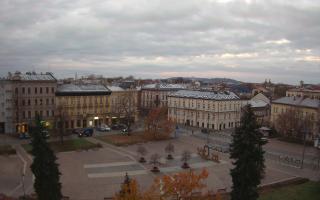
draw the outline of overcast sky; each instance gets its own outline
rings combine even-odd
[[[161,78],[174,76],[221,77],[234,78],[241,81],[262,82],[267,78],[277,82],[282,82],[298,84],[299,79],[309,83],[320,83],[320,1],[316,0],[285,1],[277,0],[143,0],[42,0],[0,0],[0,73],[3,77],[9,71],[52,71],[59,77],[73,76],[77,72],[79,76],[94,73],[109,77],[114,76],[125,76],[132,75],[143,78]]]

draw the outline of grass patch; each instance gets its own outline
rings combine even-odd
[[[97,144],[90,142],[83,138],[76,138],[78,139],[67,140],[63,142],[63,144],[60,143],[60,141],[57,141],[49,142],[49,144],[51,148],[54,152],[60,152],[77,151],[93,149],[100,148],[102,147],[102,145],[98,143]],[[30,153],[32,149],[32,146],[29,144],[25,144],[23,145],[22,145],[25,150]]]
[[[96,138],[104,142],[112,144],[118,146],[122,146],[131,145],[133,144],[146,142],[149,140],[146,140],[143,134],[133,134],[129,136],[127,135],[113,135],[97,136]]]
[[[10,145],[0,145],[0,155],[12,155],[16,154],[16,150]]]
[[[270,190],[265,193],[261,194],[259,200],[318,200],[320,196],[320,182],[314,182],[310,181],[305,183],[297,185],[283,187],[278,189],[274,189]]]

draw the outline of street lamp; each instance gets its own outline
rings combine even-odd
[[[25,174],[21,169],[21,179],[23,194],[23,200],[27,199],[26,198],[25,187],[25,182],[24,184],[25,180]]]

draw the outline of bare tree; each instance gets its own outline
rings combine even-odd
[[[187,150],[185,150],[182,154],[181,160],[183,163],[182,168],[186,169],[191,167],[189,165],[188,162],[191,158],[191,153]]]
[[[65,109],[63,105],[64,105],[62,102],[61,104],[57,106],[57,114],[58,114],[56,119],[57,119],[58,128],[59,132],[60,139],[60,143],[63,144],[64,140],[63,135],[64,137],[65,131],[65,126],[66,116]]]
[[[174,145],[170,142],[165,148],[165,152],[168,153],[167,158],[169,160],[173,159],[172,153],[175,151]]]
[[[278,117],[276,121],[276,126],[279,132],[283,135],[290,138],[303,139],[304,139],[306,135],[304,134],[310,134],[312,129],[313,123],[312,117],[310,114],[306,115],[305,115],[297,109],[290,109],[278,115]]]
[[[158,167],[159,163],[160,165],[159,159],[160,161],[160,155],[156,153],[154,154],[152,154],[150,158],[150,164],[154,165],[153,166],[152,170],[150,171],[155,172],[160,172],[159,168]]]
[[[139,145],[137,149],[138,154],[140,155],[140,159],[139,162],[141,163],[145,163],[146,161],[144,157],[147,153],[147,150],[144,146],[140,145]]]
[[[120,94],[117,104],[117,108],[116,111],[119,118],[123,117],[124,123],[127,127],[128,135],[130,135],[131,129],[132,123],[133,125],[135,115],[137,111],[136,106],[135,91],[131,90],[127,90],[129,91],[122,93],[124,94]]]

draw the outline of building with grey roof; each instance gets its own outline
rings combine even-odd
[[[227,91],[223,92],[184,90],[179,90],[178,92],[172,93],[168,95],[168,117],[172,120],[179,124],[183,124],[187,126],[206,128],[216,130],[230,129],[235,127],[239,123],[240,119],[240,114],[242,105],[242,101],[235,93]]]
[[[303,124],[304,128],[310,133],[308,139],[312,140],[314,138],[319,135],[319,131],[320,111],[320,100],[315,98],[302,97],[294,96],[286,96],[272,101],[271,106],[271,122],[280,132],[278,120],[280,116],[281,119],[284,116],[286,116],[285,113],[296,113],[295,116],[299,117],[299,122],[304,122],[305,119],[309,119],[310,123]]]
[[[99,126],[103,124],[108,124],[111,122],[110,109],[110,99],[111,91],[106,87],[100,84],[62,84],[58,86],[56,94],[57,105],[56,111],[58,120],[63,121],[63,126],[65,129],[69,129],[91,127],[95,127]]]
[[[11,105],[11,109],[6,112],[11,112],[12,116],[12,121],[11,130],[6,130],[6,132],[10,132],[23,133],[28,132],[28,128],[30,124],[34,122],[35,116],[39,115],[41,119],[47,122],[46,124],[51,127],[54,125],[55,113],[55,95],[57,84],[57,80],[52,73],[48,72],[44,73],[29,72],[25,73],[18,72],[12,73],[8,73],[6,80],[10,84],[12,97]],[[10,104],[10,101],[6,101],[6,103]]]
[[[186,85],[177,84],[173,84],[157,83],[155,84],[148,84],[141,87],[141,107],[142,111],[146,111],[153,108],[160,107],[166,107],[167,105],[168,99],[168,95],[179,90],[186,89]]]

